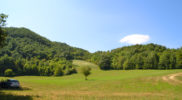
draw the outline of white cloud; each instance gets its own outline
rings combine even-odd
[[[135,34],[130,35],[126,36],[119,41],[122,43],[135,44],[141,44],[146,42],[149,41],[150,38],[149,35]]]

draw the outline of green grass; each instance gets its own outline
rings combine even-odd
[[[86,61],[80,60],[73,60],[73,65],[80,66],[78,67],[84,66],[88,66],[94,69],[98,69],[98,66],[97,65]]]
[[[26,90],[1,90],[2,93],[9,95],[13,95],[17,97],[26,96],[31,97],[31,99],[40,100],[122,100],[159,100],[182,100],[182,84],[172,84],[162,80],[162,76],[174,73],[182,72],[182,70],[126,70],[128,71],[116,70],[105,71],[99,70],[93,63],[92,68],[92,74],[88,77],[88,81],[84,81],[84,76],[80,73],[67,76],[59,77],[32,76],[23,76],[15,77],[13,78],[19,80],[22,86]],[[84,64],[90,64],[87,62],[77,60],[72,63],[82,66]],[[4,79],[4,77],[0,77],[0,79]],[[7,99],[1,99],[4,100],[9,100]]]
[[[182,76],[177,76],[176,78],[181,81],[182,81]]]

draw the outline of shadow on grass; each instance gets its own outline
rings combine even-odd
[[[0,100],[32,100],[34,99],[30,96],[22,96],[10,94],[5,94],[7,93],[0,92]]]
[[[15,95],[7,93],[1,92],[1,90],[6,90],[10,91],[8,90],[17,91],[32,90],[29,88],[24,87],[22,88],[0,88],[0,100],[33,100],[33,97],[28,95],[23,96],[25,95]]]
[[[19,91],[28,90],[32,90],[29,88],[25,87],[21,87],[19,88],[0,88],[0,90],[15,90]]]

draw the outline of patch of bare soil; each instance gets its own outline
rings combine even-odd
[[[175,77],[178,76],[182,76],[182,73],[174,73],[176,74],[172,74],[165,76],[162,77],[163,80],[168,82],[171,83],[182,83],[182,81],[179,80]]]

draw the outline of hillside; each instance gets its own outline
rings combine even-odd
[[[140,45],[135,45],[118,48],[107,52],[100,51],[93,53],[90,59],[91,62],[98,64],[101,69],[105,70],[114,69],[118,70],[135,69],[182,69],[182,48],[178,49],[170,49],[160,45],[154,44],[150,43],[152,44]]]
[[[12,69],[14,73],[14,75],[51,75],[56,74],[56,71],[56,70],[62,73],[57,74],[58,75],[71,74],[75,69],[73,68],[71,60],[74,59],[87,59],[87,58],[90,53],[87,51],[79,48],[73,47],[70,46],[64,43],[57,42],[53,42],[35,33],[28,29],[24,28],[15,28],[11,27],[9,28],[5,28],[7,34],[6,41],[5,40],[6,45],[0,50],[0,74],[3,75],[6,69]]]
[[[4,48],[0,50],[0,56],[4,56],[6,54],[15,58],[29,58],[36,57],[39,59],[51,59],[57,57],[62,57],[68,59],[66,60],[75,59],[86,59],[83,57],[87,57],[84,55],[88,55],[89,53],[88,51],[78,48],[72,47],[66,44],[67,43],[53,42],[33,32],[28,29],[24,28],[14,28],[10,27],[12,28],[6,28],[7,36],[6,43],[7,43],[5,47]]]

